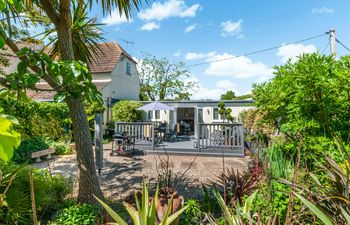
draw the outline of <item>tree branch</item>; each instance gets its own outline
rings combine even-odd
[[[60,21],[60,16],[55,9],[52,4],[52,1],[50,0],[42,0],[41,3],[43,9],[46,13],[47,15],[54,24],[55,26],[59,26],[58,25]]]
[[[37,66],[30,66],[31,69],[35,72],[39,74],[43,73],[44,74],[43,79],[53,88],[58,91],[61,87],[53,78],[53,77],[43,71],[42,71],[40,67],[36,65]],[[6,44],[15,54],[20,50],[14,41],[8,38],[7,37],[5,41],[6,43]],[[28,58],[26,56],[22,56],[18,58],[22,61],[28,62]]]
[[[3,77],[0,77],[0,85],[1,85],[8,88],[10,86],[7,84],[7,80]]]

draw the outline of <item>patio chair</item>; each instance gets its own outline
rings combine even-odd
[[[188,135],[187,136],[189,135],[191,131],[191,127],[190,124],[186,123],[184,123],[184,135]]]
[[[175,123],[174,129],[168,129],[170,130],[166,132],[165,137],[165,141],[172,142],[176,142],[177,140],[177,134],[176,129],[177,131],[177,126]]]

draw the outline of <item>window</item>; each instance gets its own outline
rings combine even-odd
[[[127,75],[131,75],[131,66],[130,62],[126,62],[126,73]]]
[[[155,112],[155,119],[160,119],[160,112],[161,111],[157,110]]]
[[[147,116],[149,120],[152,120],[153,118],[153,111],[148,111]]]
[[[218,110],[220,109],[216,108],[213,108],[213,120],[218,120],[219,121],[223,120],[223,119],[219,113]]]

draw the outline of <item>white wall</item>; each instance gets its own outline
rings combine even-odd
[[[213,112],[214,108],[212,107],[204,107],[203,110],[203,117],[204,123],[221,122],[223,121],[221,120],[213,120]],[[231,114],[234,118],[238,118],[241,112],[246,111],[250,109],[255,109],[255,107],[253,106],[238,106],[234,107],[226,107],[229,108],[232,110]]]
[[[136,64],[132,61],[125,57],[123,57],[123,60],[119,60],[117,64],[112,72],[112,82],[111,87],[110,89],[112,98],[120,99],[133,100],[139,100],[140,86],[140,82],[136,67]],[[126,74],[126,62],[130,62],[131,66],[131,75]]]

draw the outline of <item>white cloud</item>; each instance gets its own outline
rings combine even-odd
[[[198,53],[192,52],[188,52],[185,57],[186,60],[196,60],[206,58],[214,57],[216,54],[216,52],[212,51],[213,52],[203,53]]]
[[[237,37],[241,38],[244,36],[241,34],[241,30],[243,19],[241,19],[236,22],[229,20],[221,23],[220,26],[222,30],[221,35],[223,37],[233,36],[237,36]]]
[[[214,85],[217,87],[213,88],[209,88],[204,86],[200,84],[198,90],[193,92],[191,98],[192,99],[209,99],[218,100],[222,94],[226,93],[227,90],[231,90],[237,94],[239,92],[232,86],[237,86],[231,82],[230,81],[231,86],[229,88],[225,87],[221,87],[221,86],[225,81],[219,81]]]
[[[111,14],[106,17],[102,19],[102,23],[105,23],[107,25],[118,25],[126,23],[131,23],[132,21],[131,17],[129,20],[128,20],[125,15],[126,14],[120,15],[118,10],[116,9],[114,10],[113,10]]]
[[[172,55],[175,57],[179,57],[181,54],[181,50],[179,49]]]
[[[220,61],[210,63],[208,68],[205,70],[205,74],[211,75],[222,76],[230,76],[236,78],[247,78],[258,77],[271,76],[273,71],[271,67],[259,61],[254,62],[254,61],[247,57],[241,57],[233,58],[236,56],[229,54],[225,53],[221,55],[216,55],[208,61],[214,61],[218,60]],[[224,60],[222,59],[232,58],[234,59]]]
[[[335,10],[331,8],[328,8],[324,6],[320,8],[313,8],[311,12],[313,14],[330,14],[335,12]]]
[[[197,25],[195,24],[191,24],[193,25],[189,25],[187,28],[186,26],[185,33],[188,33],[194,30],[194,28],[195,30]]]
[[[198,3],[191,6],[187,6],[184,0],[169,0],[162,3],[158,2],[154,2],[150,8],[145,9],[141,10],[138,14],[138,16],[141,20],[148,21],[156,20],[157,21],[161,21],[167,18],[174,17],[178,17],[182,18],[187,17],[195,17],[196,13],[200,9],[200,5]]]
[[[216,83],[216,87],[223,90],[231,90],[236,86],[237,86],[236,84],[231,82],[232,81],[226,80],[222,80],[217,82]]]
[[[150,22],[145,24],[139,29],[143,30],[150,31],[157,29],[161,28],[160,27],[160,24],[155,22]]]
[[[293,61],[291,62],[296,62],[298,56],[304,53],[312,53],[317,51],[317,50],[316,46],[312,45],[293,44],[285,46],[283,46],[279,48],[276,54],[281,58],[281,62],[284,63],[285,63],[290,59]]]

